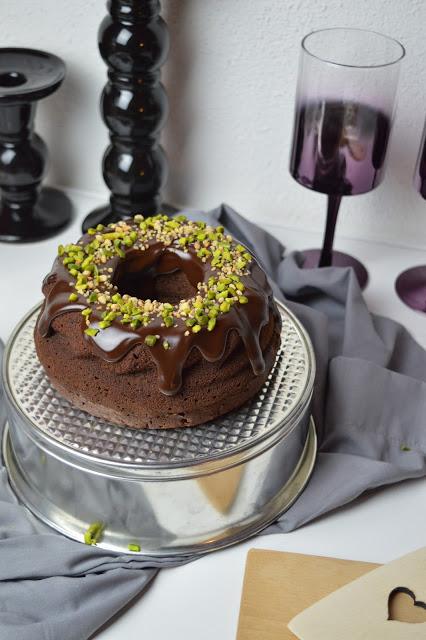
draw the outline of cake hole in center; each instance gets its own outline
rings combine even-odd
[[[117,287],[120,295],[127,294],[145,300],[149,299],[172,304],[178,304],[181,300],[193,297],[197,292],[196,288],[192,286],[185,274],[182,270],[177,270],[171,273],[163,274],[159,274],[153,269],[146,269],[139,272],[122,272],[114,283]]]
[[[191,298],[197,294],[197,284],[203,277],[203,269],[198,263],[183,257],[173,251],[164,250],[158,255],[147,252],[134,251],[129,253],[124,260],[119,262],[112,281],[121,295],[128,295],[144,300],[156,300],[160,302],[168,302],[174,305],[185,299]]]

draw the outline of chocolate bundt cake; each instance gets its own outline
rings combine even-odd
[[[162,215],[146,218],[138,215],[131,219],[89,230],[77,243],[60,247],[52,271],[43,282],[44,301],[35,330],[35,342],[38,356],[53,386],[76,406],[110,422],[135,428],[168,428],[201,424],[240,406],[260,390],[274,363],[280,340],[280,316],[265,274],[247,248],[238,243],[219,226],[215,227],[189,220],[183,215],[172,218]]]

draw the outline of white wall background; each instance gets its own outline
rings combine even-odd
[[[170,27],[172,47],[164,78],[170,97],[171,113],[164,137],[164,145],[169,156],[171,173],[168,188],[169,201],[196,207],[211,207],[225,200],[253,220],[312,230],[323,229],[325,197],[303,189],[287,174],[299,48],[301,37],[310,30],[328,26],[357,26],[378,30],[400,39],[406,47],[407,55],[402,67],[397,116],[390,151],[387,175],[382,186],[372,194],[346,199],[337,232],[344,235],[426,247],[426,205],[412,188],[412,175],[426,109],[426,1],[420,0],[163,0],[164,13]],[[99,96],[105,81],[105,68],[97,51],[96,32],[105,11],[104,0],[0,0],[0,46],[31,46],[52,51],[64,58],[68,66],[68,75],[61,91],[39,105],[37,129],[49,145],[51,156],[49,182],[105,194],[100,168],[101,157],[107,142],[107,133],[98,112]]]

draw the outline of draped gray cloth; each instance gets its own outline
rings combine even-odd
[[[223,204],[211,213],[193,216],[226,226],[228,231],[253,250],[269,276],[276,295],[294,311],[310,334],[317,358],[317,375],[313,410],[319,437],[319,455],[312,479],[302,495],[287,513],[267,529],[267,533],[286,532],[354,499],[365,491],[406,479],[426,475],[426,353],[400,325],[388,319],[371,315],[366,306],[353,273],[349,269],[333,268],[301,270],[302,256],[294,253],[283,259],[283,247],[276,239]],[[84,640],[150,584],[159,568],[173,566],[193,559],[138,559],[128,555],[120,555],[71,541],[45,527],[19,505],[9,487],[5,469],[0,464],[0,640]],[[0,429],[4,421],[4,402],[0,399]]]

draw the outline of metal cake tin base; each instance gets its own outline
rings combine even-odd
[[[258,532],[279,517],[300,495],[312,472],[316,454],[316,437],[310,409],[315,371],[314,355],[309,339],[297,319],[283,305],[279,305],[283,322],[281,346],[273,369],[261,392],[241,408],[204,425],[196,427],[165,430],[132,430],[109,424],[76,408],[60,396],[51,385],[37,358],[32,334],[40,307],[31,311],[17,327],[6,348],[2,371],[8,416],[3,442],[3,454],[12,487],[20,500],[41,520],[66,536],[82,542],[88,525],[99,520],[106,527],[99,547],[126,554],[129,544],[139,545],[141,556],[159,557],[201,554],[239,542]]]
[[[103,540],[96,546],[121,553],[127,553],[129,543],[137,543],[142,549],[135,555],[144,556],[176,556],[192,554],[202,554],[238,543],[254,535],[272,523],[292,505],[303,491],[311,475],[316,458],[317,442],[314,424],[312,418],[302,456],[295,471],[289,480],[262,511],[224,530],[220,526],[203,540],[196,541],[195,537],[190,545],[187,540],[184,546],[175,546],[177,541],[170,540],[166,543],[161,537],[144,536],[140,528],[134,535],[121,529],[113,531],[111,527],[106,527]],[[60,533],[74,540],[82,542],[86,530],[90,523],[64,510],[58,505],[52,502],[32,485],[16,460],[10,440],[8,424],[3,434],[3,456],[5,465],[8,471],[11,486],[18,498],[35,516]],[[234,481],[241,476],[241,470],[237,467],[231,470],[233,478],[219,478],[216,488],[214,478],[210,484],[211,508],[217,511],[219,526],[221,514],[227,511],[238,492],[238,482]],[[208,481],[204,489],[207,500],[209,496],[209,486]],[[230,479],[231,484],[224,490]]]

